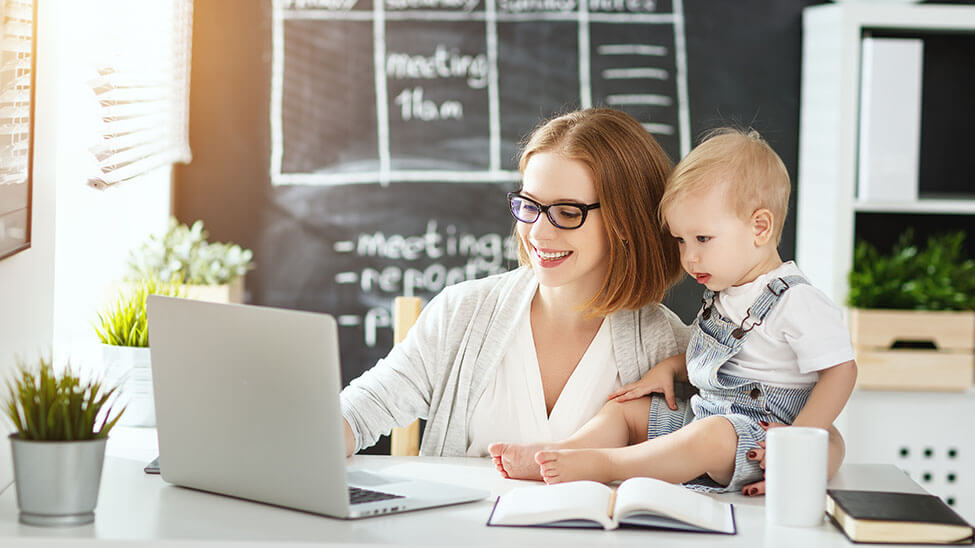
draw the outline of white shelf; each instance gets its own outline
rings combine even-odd
[[[912,202],[874,202],[858,201],[854,202],[854,211],[861,212],[896,213],[929,214],[975,214],[975,199],[956,200],[952,199],[922,199]]]
[[[858,158],[861,41],[866,31],[883,29],[928,32],[975,33],[975,6],[922,4],[903,5],[875,2],[818,5],[803,10],[803,52],[796,220],[796,261],[813,283],[838,303],[847,302],[848,276],[853,263],[855,219],[858,212],[957,215],[975,215],[975,199],[966,196],[955,199],[941,196],[902,202],[859,201],[856,197]],[[848,461],[890,462],[909,471],[934,493],[955,499],[957,509],[969,519],[975,519],[975,481],[963,472],[972,470],[975,440],[947,417],[963,417],[975,414],[975,388],[962,393],[855,391],[838,422],[848,444]]]
[[[796,261],[813,283],[837,302],[845,302],[848,292],[848,275],[853,263],[855,216],[858,212],[967,215],[975,214],[975,199],[921,199],[904,203],[856,200],[859,108],[862,37],[867,30],[891,30],[975,33],[975,5],[898,4],[862,2],[813,6],[803,10],[803,49],[796,221]]]

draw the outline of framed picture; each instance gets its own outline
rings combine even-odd
[[[0,0],[0,100],[0,260],[30,247],[32,177],[35,56],[36,9],[33,0]]]

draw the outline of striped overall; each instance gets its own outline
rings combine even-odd
[[[775,422],[791,424],[802,409],[813,387],[789,388],[775,386],[721,373],[721,367],[738,353],[752,329],[763,321],[785,292],[792,286],[809,282],[799,275],[771,280],[751,307],[741,324],[736,324],[718,314],[713,305],[715,293],[705,289],[703,306],[696,319],[686,355],[687,369],[690,382],[699,390],[690,400],[690,409],[693,413],[693,420],[689,417],[686,403],[681,402],[678,411],[671,411],[660,398],[652,398],[648,439],[671,432],[688,422],[715,415],[723,416],[731,422],[738,436],[733,478],[727,486],[721,486],[705,475],[686,484],[691,488],[712,491],[739,491],[746,485],[762,479],[764,474],[758,462],[746,459],[748,451],[760,447],[757,442],[764,441],[766,432],[757,421]]]

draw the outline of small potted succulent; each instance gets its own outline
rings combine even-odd
[[[973,385],[975,345],[975,260],[964,255],[965,232],[958,232],[931,237],[923,247],[914,243],[913,230],[903,233],[889,254],[884,254],[863,240],[856,245],[848,303],[851,307],[850,325],[859,365],[858,386],[865,388],[906,390],[965,390]]]
[[[166,234],[161,237],[152,236],[139,248],[131,252],[129,261],[130,279],[154,278],[166,280],[178,275],[187,287],[187,295],[202,300],[224,302],[243,302],[244,276],[253,266],[253,252],[236,244],[207,241],[208,234],[203,227],[203,221],[197,220],[190,226],[178,222],[175,218],[171,218]]]
[[[186,293],[176,276],[172,282],[164,283],[153,278],[142,280],[131,286],[121,288],[115,302],[99,314],[94,326],[95,332],[102,344],[102,360],[106,377],[109,381],[123,386],[128,410],[122,424],[128,426],[155,426],[155,417],[153,401],[146,304],[148,295],[155,294],[168,296],[185,297]]]
[[[7,381],[7,395],[4,410],[16,430],[10,435],[17,497],[21,522],[29,525],[52,526],[78,525],[93,522],[107,437],[125,410],[116,408],[118,386],[96,380],[84,381],[67,365],[60,374],[55,372],[51,360],[41,357],[37,368],[29,367],[19,360],[13,379]]]

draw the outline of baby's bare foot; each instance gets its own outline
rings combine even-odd
[[[590,480],[602,482],[608,482],[613,480],[613,476],[609,457],[604,449],[568,449],[566,450],[550,450],[537,452],[535,459],[538,464],[543,481],[549,484],[580,480]]]
[[[540,444],[525,445],[517,444],[495,443],[488,446],[488,450],[498,470],[504,477],[513,479],[542,480],[538,464],[535,460],[535,453],[547,447]]]

